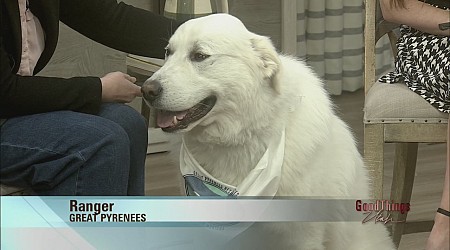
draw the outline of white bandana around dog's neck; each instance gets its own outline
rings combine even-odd
[[[236,187],[222,182],[216,179],[200,166],[187,147],[183,136],[180,156],[180,170],[185,180],[186,190],[186,194],[190,196],[267,196],[274,197],[278,190],[281,176],[281,170],[284,158],[285,138],[285,132],[284,129],[278,138],[274,138],[269,145],[266,151],[258,163],[242,182]]]

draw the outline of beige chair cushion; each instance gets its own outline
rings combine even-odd
[[[27,194],[27,193],[26,189],[22,188],[15,187],[3,185],[4,184],[0,184],[0,194],[1,196],[16,195],[23,195]]]
[[[439,111],[420,96],[412,91],[403,83],[390,84],[376,82],[371,88],[366,96],[364,112],[364,123],[437,123],[447,123],[450,115]]]

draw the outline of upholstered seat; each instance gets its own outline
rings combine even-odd
[[[0,194],[1,196],[14,195],[22,195],[27,194],[27,190],[23,188],[11,187],[13,186],[0,185]]]
[[[364,123],[447,123],[448,115],[439,111],[431,105],[424,99],[420,96],[412,91],[403,83],[390,84],[376,82],[370,89],[366,97],[365,102]]]

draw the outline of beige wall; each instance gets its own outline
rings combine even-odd
[[[281,45],[281,0],[229,0],[230,13],[242,20],[249,30],[258,34],[271,37],[271,38],[275,45],[280,51]]]

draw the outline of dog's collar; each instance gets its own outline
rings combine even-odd
[[[284,158],[285,138],[285,130],[283,129],[281,135],[273,140],[262,157],[254,168],[243,181],[242,183],[235,187],[216,179],[205,170],[201,166],[192,155],[187,147],[183,136],[180,156],[180,170],[185,180],[186,190],[186,194],[192,196],[267,196],[274,197],[278,190],[281,176],[281,170]]]

